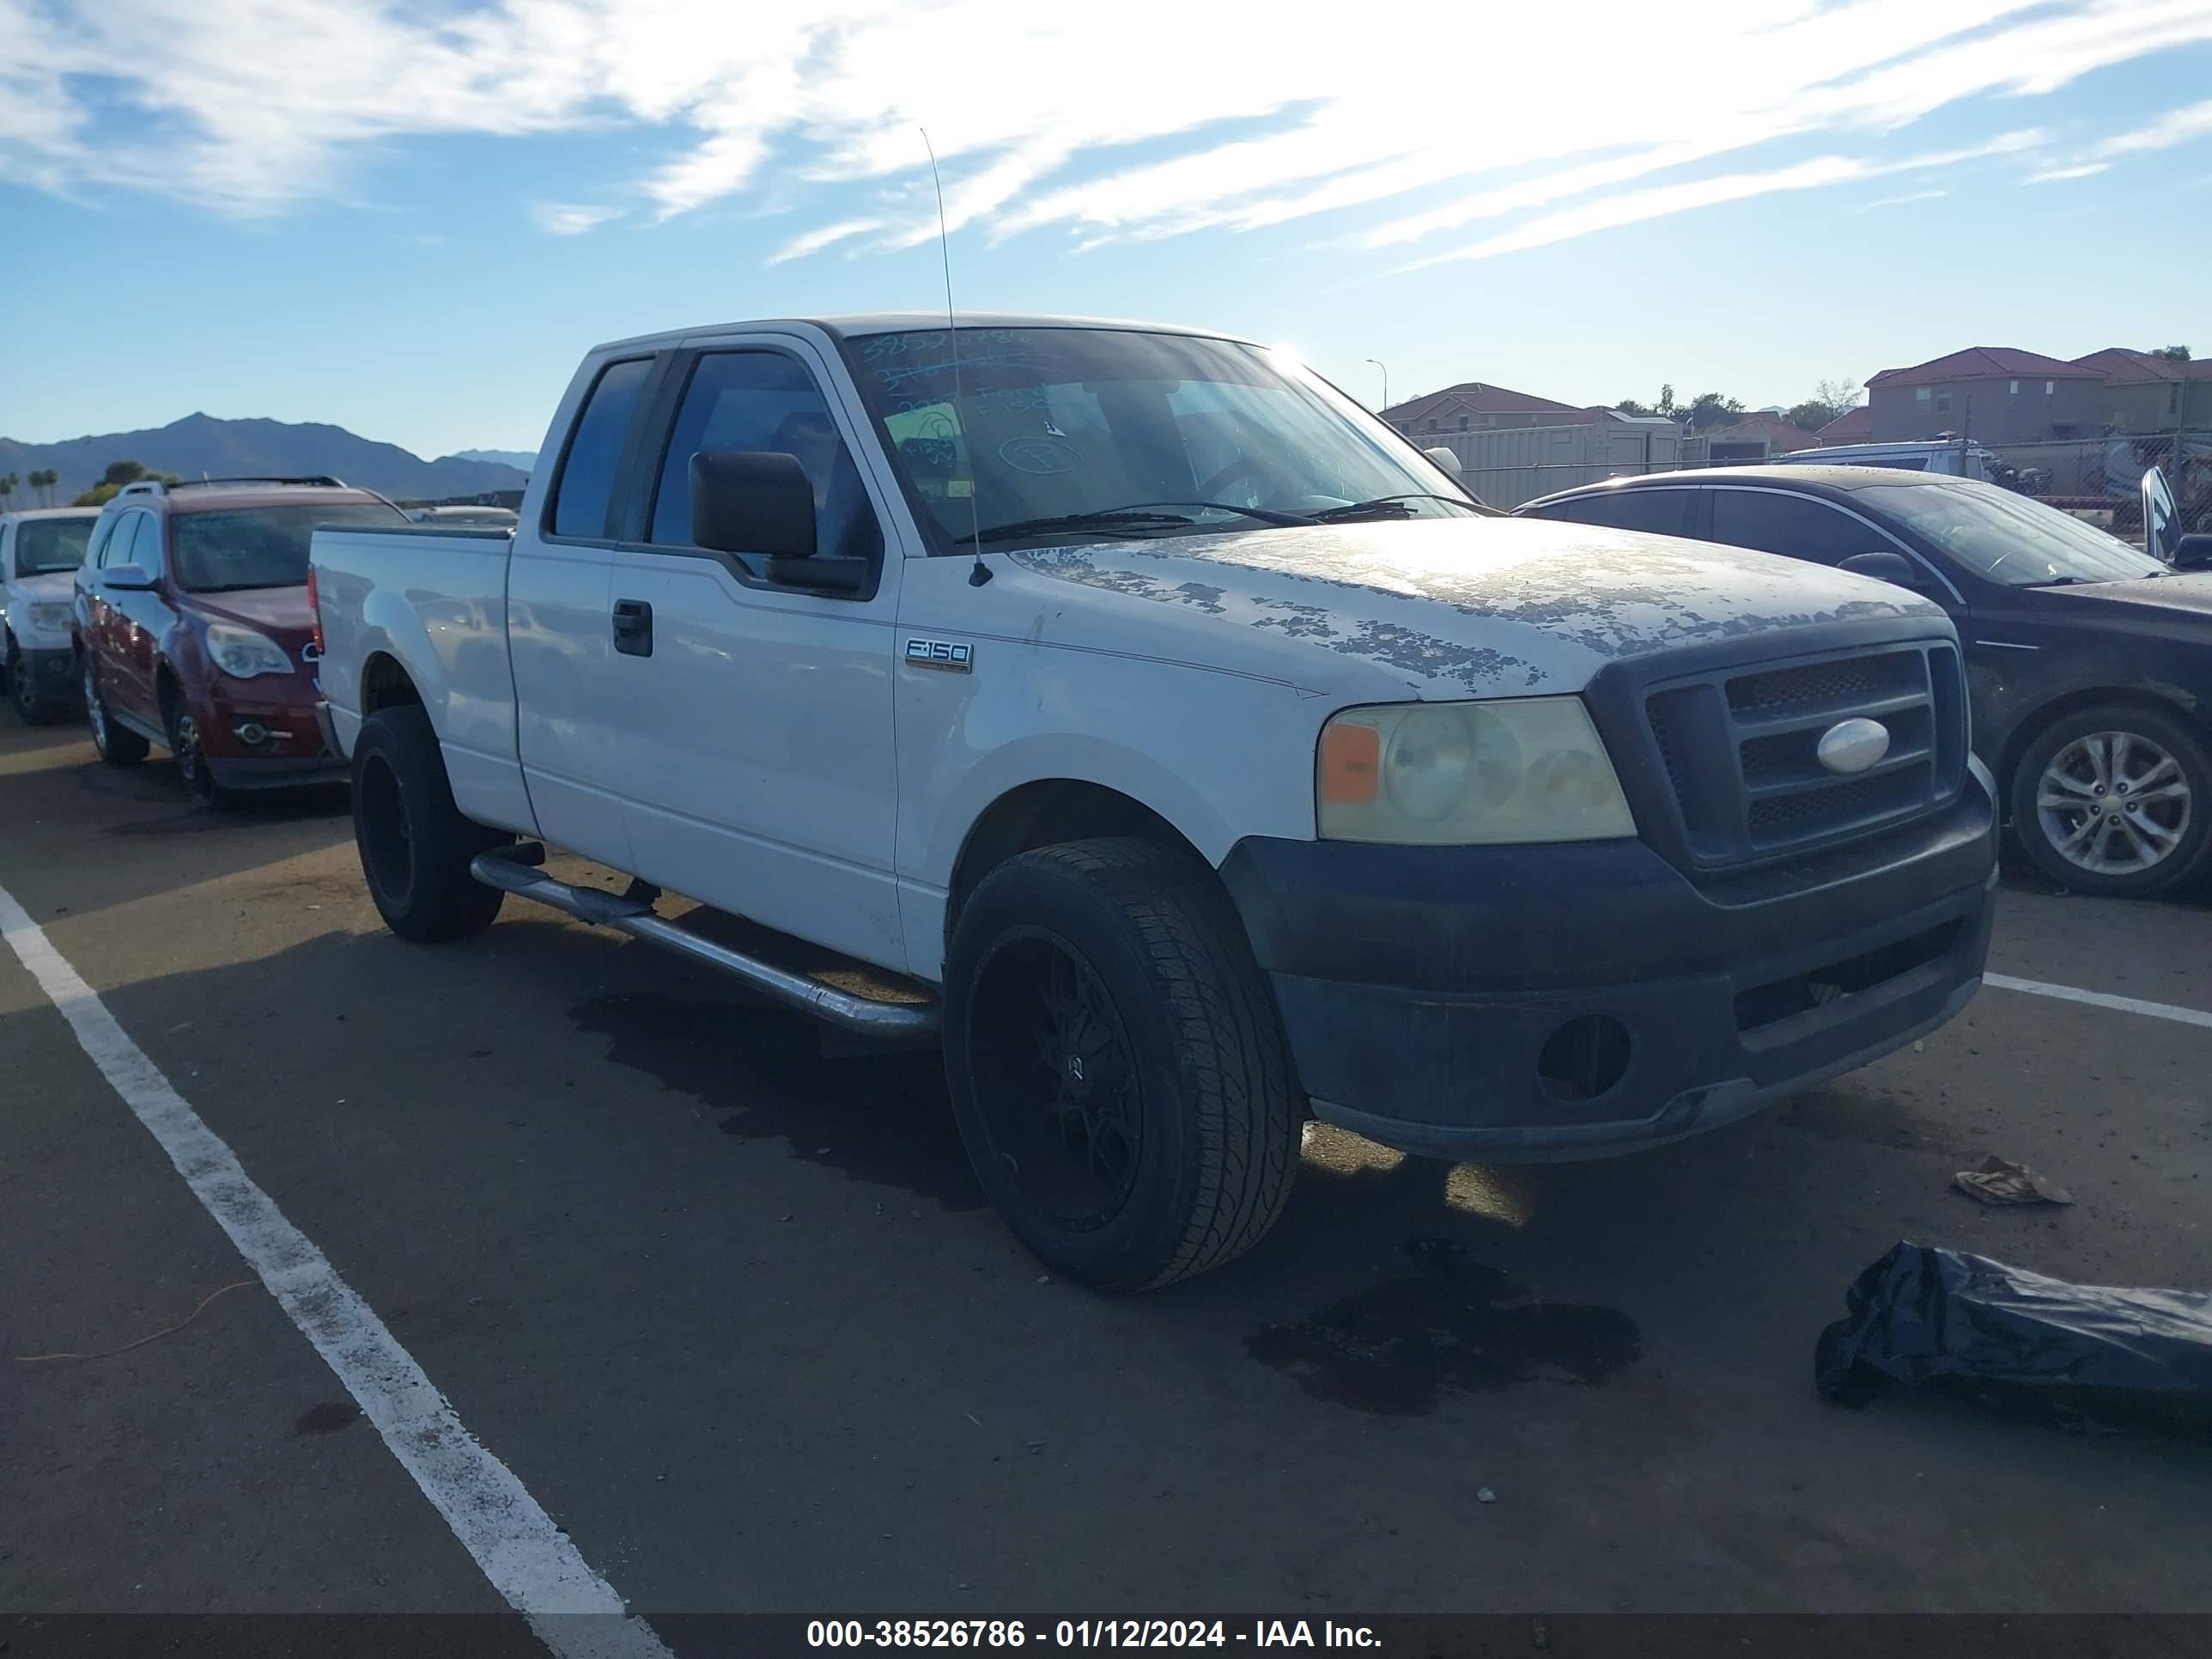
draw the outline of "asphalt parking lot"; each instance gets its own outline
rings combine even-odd
[[[1750,1121],[1662,1152],[1588,1165],[1456,1170],[1323,1140],[1273,1240],[1230,1270],[1151,1297],[1109,1301],[1044,1279],[982,1204],[956,1142],[934,1055],[825,1056],[815,1030],[679,963],[516,902],[476,942],[415,948],[385,934],[362,890],[342,793],[209,816],[187,807],[167,762],[104,769],[78,728],[0,726],[0,883],[289,1220],[315,1244],[595,1570],[646,1618],[738,1610],[845,1616],[1241,1608],[1285,1617],[1407,1612],[2212,1612],[2212,1447],[2169,1439],[2075,1437],[1941,1401],[1889,1397],[1854,1413],[1815,1396],[1811,1349],[1855,1273],[1900,1238],[1966,1247],[2078,1281],[2203,1287],[2212,1278],[2212,1028],[1996,988],[1923,1044]],[[494,1612],[501,1599],[316,1352],[258,1280],[221,1294],[179,1330],[91,1359],[172,1325],[252,1273],[15,953],[0,951],[0,1609],[10,1613]],[[2212,1011],[2207,911],[2072,899],[2014,874],[2002,891],[1992,969],[2022,979]],[[1992,1152],[2027,1161],[2072,1189],[2072,1208],[1989,1212],[1947,1190],[1950,1175]]]

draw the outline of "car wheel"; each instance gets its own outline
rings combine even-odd
[[[380,710],[363,724],[353,750],[353,809],[358,853],[373,901],[388,927],[401,937],[421,942],[440,942],[471,935],[489,926],[499,912],[505,894],[473,879],[468,866],[477,855],[514,838],[467,819],[457,808],[431,721],[419,704]]]
[[[213,809],[226,803],[227,793],[216,781],[204,748],[199,720],[179,692],[169,698],[166,722],[169,747],[187,793],[201,805]]]
[[[97,688],[96,677],[88,657],[83,666],[83,688],[88,720],[99,757],[108,765],[121,766],[135,764],[145,759],[151,745],[138,733],[114,724]]]
[[[2175,890],[2197,874],[2212,844],[2212,767],[2197,732],[2177,716],[2144,707],[2113,703],[2079,711],[2054,722],[2029,744],[2011,781],[2013,819],[2026,851],[2044,873],[2067,888],[2098,896],[2145,898]]]
[[[6,641],[5,674],[9,700],[19,719],[26,724],[39,724],[46,716],[46,709],[36,696],[29,676],[25,668],[23,653],[10,635]]]
[[[1164,1285],[1227,1263],[1263,1238],[1282,1212],[1297,1170],[1303,1111],[1271,990],[1213,874],[1185,854],[1136,840],[1090,840],[1028,852],[992,870],[962,909],[948,953],[944,1029],[948,1078],[959,1132],[981,1185],[1017,1237],[1054,1272],[1101,1290],[1136,1291]]]

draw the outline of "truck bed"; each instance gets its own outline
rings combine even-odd
[[[526,832],[533,823],[518,762],[516,704],[508,654],[507,592],[513,532],[497,527],[459,529],[409,524],[317,530],[310,549],[325,647],[318,675],[334,738],[347,754],[380,693],[402,671],[440,733],[457,805],[481,822]]]

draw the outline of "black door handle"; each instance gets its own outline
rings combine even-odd
[[[634,599],[619,599],[613,605],[612,620],[614,649],[619,653],[637,656],[650,656],[653,653],[653,613],[650,603]]]

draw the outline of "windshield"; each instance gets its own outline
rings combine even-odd
[[[1273,351],[1220,340],[1126,330],[961,328],[957,403],[951,331],[942,329],[856,336],[843,342],[849,364],[921,522],[940,551],[957,550],[972,534],[1000,547],[1073,536],[1139,535],[1253,528],[1395,497],[1373,516],[1438,516],[1485,512],[1456,483],[1363,410]],[[1121,514],[1099,524],[1054,526],[1034,521]]]
[[[1854,492],[1856,501],[1905,522],[1974,574],[2002,584],[2022,586],[2070,581],[2100,582],[2168,574],[2164,565],[2115,538],[2057,509],[1998,487],[1978,482],[1960,481],[1948,486],[1878,485]]]
[[[18,525],[15,555],[16,574],[22,576],[75,570],[83,561],[91,530],[98,517],[96,514],[74,519],[24,520]]]
[[[327,502],[176,514],[172,522],[173,569],[178,585],[190,591],[204,592],[297,586],[306,582],[311,536],[319,525],[404,525],[409,521],[397,507],[376,502]]]

